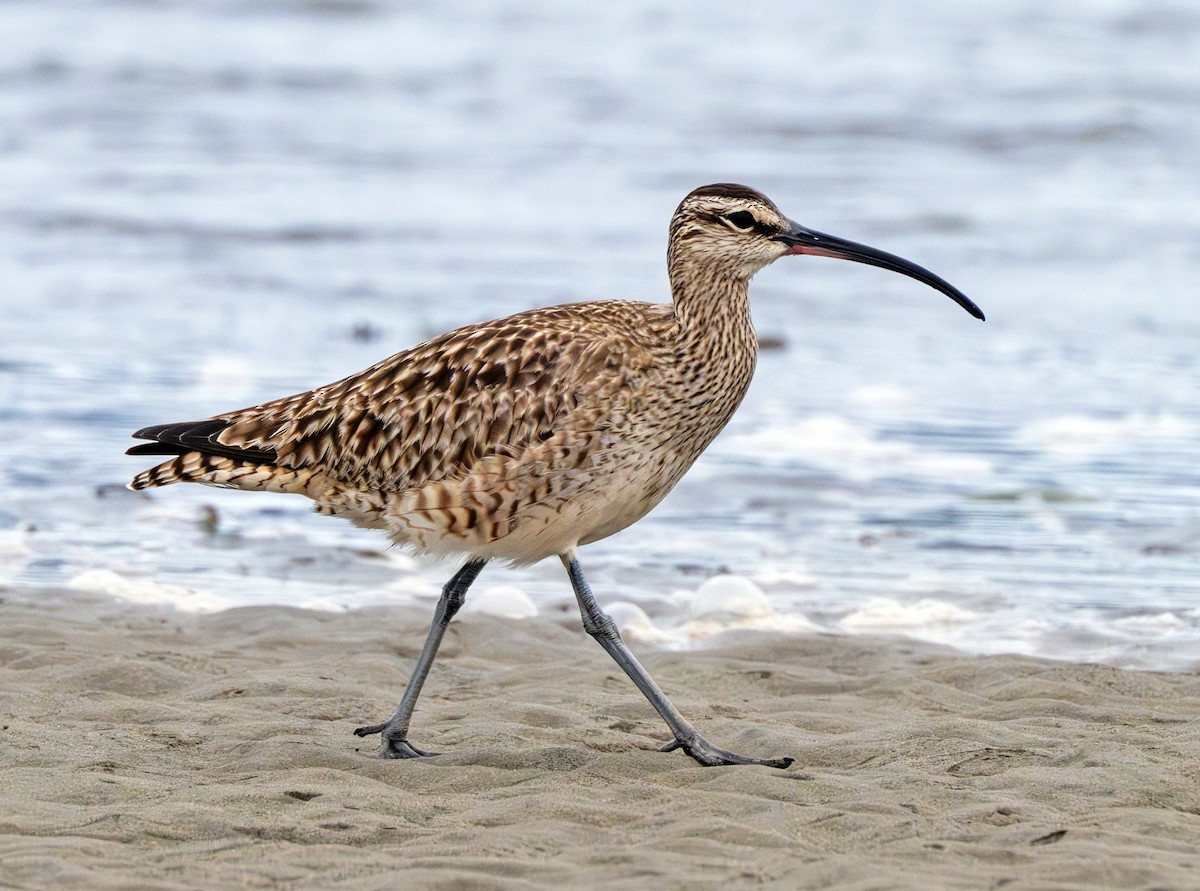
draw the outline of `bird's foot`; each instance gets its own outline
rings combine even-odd
[[[395,732],[389,732],[389,723],[358,727],[354,731],[355,736],[364,737],[378,733],[382,735],[383,746],[380,755],[385,758],[403,759],[435,756],[440,753],[421,750],[412,745],[407,739],[405,731]]]
[[[440,753],[421,750],[412,745],[408,740],[402,737],[393,739],[384,736],[384,744],[381,753],[381,757],[397,759],[420,758],[434,756]]]
[[[681,749],[692,758],[704,766],[741,765],[760,765],[784,769],[794,763],[795,759],[789,756],[763,759],[739,755],[715,746],[698,734],[688,739],[675,739],[659,750],[665,752]]]

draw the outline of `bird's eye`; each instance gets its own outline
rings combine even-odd
[[[745,231],[749,230],[755,226],[757,221],[754,215],[748,211],[738,211],[725,215],[724,220],[739,230]]]

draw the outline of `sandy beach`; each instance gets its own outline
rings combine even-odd
[[[1200,888],[1200,679],[1012,657],[979,658],[905,641],[821,636],[726,635],[700,652],[672,653],[637,647],[660,682],[711,740],[749,753],[797,756],[793,768],[701,768],[679,753],[659,754],[665,728],[601,650],[573,625],[469,615],[454,623],[417,713],[413,740],[446,754],[420,762],[375,758],[375,741],[353,738],[352,728],[390,712],[422,639],[428,617],[414,610],[367,610],[336,614],[268,607],[193,616],[56,592],[7,591],[0,607],[0,716],[5,752],[0,769],[0,886],[20,888],[564,888]]]

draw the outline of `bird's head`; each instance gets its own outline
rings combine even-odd
[[[966,296],[939,276],[907,260],[871,247],[805,228],[786,217],[770,199],[750,187],[733,184],[714,184],[697,188],[682,200],[671,221],[669,259],[672,268],[686,268],[747,281],[756,273],[783,256],[805,254],[850,260],[887,269],[913,278],[945,294],[978,319],[984,319],[982,311]]]

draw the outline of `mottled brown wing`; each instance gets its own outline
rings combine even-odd
[[[138,432],[158,442],[140,448],[144,453],[166,445],[294,469],[315,468],[353,488],[396,491],[466,474],[481,457],[518,453],[573,423],[597,424],[595,417],[581,418],[575,410],[581,398],[599,388],[610,392],[652,361],[642,335],[665,319],[667,307],[643,303],[644,313],[630,313],[631,304],[590,303],[556,307],[460,329],[393,356],[360,373],[318,389],[188,425],[164,425]]]

